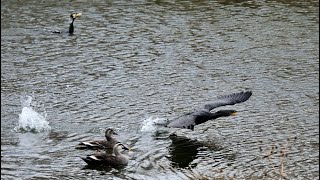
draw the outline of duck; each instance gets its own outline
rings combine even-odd
[[[129,161],[129,157],[121,153],[122,150],[128,150],[130,149],[121,143],[119,142],[115,144],[113,148],[113,154],[109,154],[105,152],[99,151],[95,152],[94,154],[88,155],[85,157],[79,157],[83,160],[89,165],[92,166],[112,166],[112,167],[116,166],[127,165]]]
[[[99,150],[103,149],[103,150],[107,149],[112,150],[115,144],[119,142],[116,138],[113,137],[113,135],[119,135],[111,128],[107,128],[105,131],[105,140],[93,140],[81,142],[76,146],[76,149],[88,149]]]
[[[216,119],[220,117],[234,116],[238,113],[237,112],[236,110],[220,110],[216,112],[209,112],[212,110],[219,107],[228,105],[232,105],[245,102],[246,101],[251,97],[252,93],[252,91],[241,91],[241,92],[225,95],[219,96],[214,99],[212,103],[210,103],[206,104],[199,108],[191,112],[182,115],[166,123],[165,127],[174,128],[182,128],[187,129],[194,130],[194,127],[200,124],[202,124],[210,120],[212,120]]]
[[[76,18],[81,16],[82,14],[83,13],[79,13],[75,12],[76,13],[72,13],[70,16],[71,20],[70,26],[69,24],[69,28],[68,32],[70,36],[71,35],[74,33],[74,26],[73,24]],[[50,31],[53,33],[59,33],[59,34],[63,32],[61,31]]]

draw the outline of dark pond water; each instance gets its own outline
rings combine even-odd
[[[289,179],[319,179],[319,1],[289,1],[285,0],[265,1],[238,1],[234,0],[200,1],[41,1],[30,0],[21,1],[1,1],[1,179],[184,179],[205,177],[209,179],[278,179],[282,177]],[[160,119],[171,119],[217,96],[250,89],[254,94],[247,102],[231,107],[238,110],[238,116],[221,118],[203,125],[217,132],[216,141],[224,144],[223,148],[212,148],[169,138],[170,129],[154,129],[148,123]],[[118,138],[133,148],[128,154],[130,158],[128,166],[120,169],[97,169],[87,168],[79,156],[84,156],[92,152],[73,149],[79,141],[103,137],[101,128],[112,127],[119,132]],[[67,30],[70,22],[69,14],[76,11],[83,15],[74,21],[75,35],[49,33],[53,30]],[[21,126],[28,124],[40,132],[18,130],[19,121]],[[31,102],[31,107],[26,107],[28,97]],[[269,155],[272,149],[276,153]]]

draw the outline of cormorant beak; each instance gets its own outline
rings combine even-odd
[[[81,13],[73,13],[72,16],[74,19],[81,16],[83,14]]]
[[[237,112],[233,112],[232,114],[231,112],[231,116],[236,116],[237,114]]]
[[[114,132],[113,133],[114,135],[118,135],[118,133]]]

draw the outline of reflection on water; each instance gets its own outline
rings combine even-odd
[[[86,170],[94,170],[101,171],[102,175],[105,172],[109,172],[113,173],[116,172],[120,172],[127,166],[119,166],[113,167],[101,165],[99,166],[90,165],[86,165],[81,169]]]
[[[183,139],[172,136],[170,136],[171,141],[172,139],[172,143],[169,147],[170,156],[170,160],[172,161],[173,166],[175,166],[183,168],[188,167],[191,162],[195,159],[198,152],[198,148],[202,147],[201,146],[201,144],[197,144],[197,143],[187,139]]]
[[[205,177],[209,179],[279,179],[282,165],[287,179],[318,179],[319,171],[319,81],[319,1],[240,1],[234,0],[165,2],[167,1],[129,2],[125,1],[56,2],[27,0],[22,2],[14,0],[1,2],[1,172],[2,179],[106,179],[110,178],[131,179],[199,179]],[[253,90],[254,96],[247,104],[237,104],[238,116],[234,118],[221,118],[201,125],[206,130],[202,140],[223,144],[223,148],[213,149],[207,145],[200,146],[170,139],[171,130],[154,126],[157,121],[171,119],[219,95],[246,90]],[[135,149],[128,153],[130,160],[128,165],[122,169],[101,170],[84,168],[86,164],[79,158],[91,152],[75,150],[75,145],[86,139],[102,139],[100,128],[113,127],[119,132],[119,140]],[[75,32],[73,36],[53,34],[49,30],[68,29],[71,12],[82,12],[82,17],[75,22]],[[34,105],[21,107],[20,97],[31,94]],[[21,120],[27,132],[15,131]],[[265,157],[273,147],[278,147],[276,155]],[[30,133],[30,129],[37,129],[47,127],[45,131]],[[281,164],[281,148],[285,149],[286,155]]]

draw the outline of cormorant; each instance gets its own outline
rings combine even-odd
[[[237,111],[233,110],[222,110],[212,113],[210,111],[215,108],[222,106],[231,105],[244,102],[249,99],[252,94],[252,91],[247,91],[245,92],[241,92],[217,97],[213,103],[206,104],[201,108],[192,112],[183,115],[173,120],[166,125],[166,127],[180,128],[184,128],[194,130],[194,126],[201,124],[209,120],[212,120],[217,118],[226,116],[235,115]]]
[[[83,14],[81,13],[72,13],[70,16],[70,17],[72,21],[70,24],[68,32],[71,36],[74,32],[74,24],[73,26],[74,21],[76,18],[81,16]],[[51,31],[54,33],[63,33],[60,31]]]

